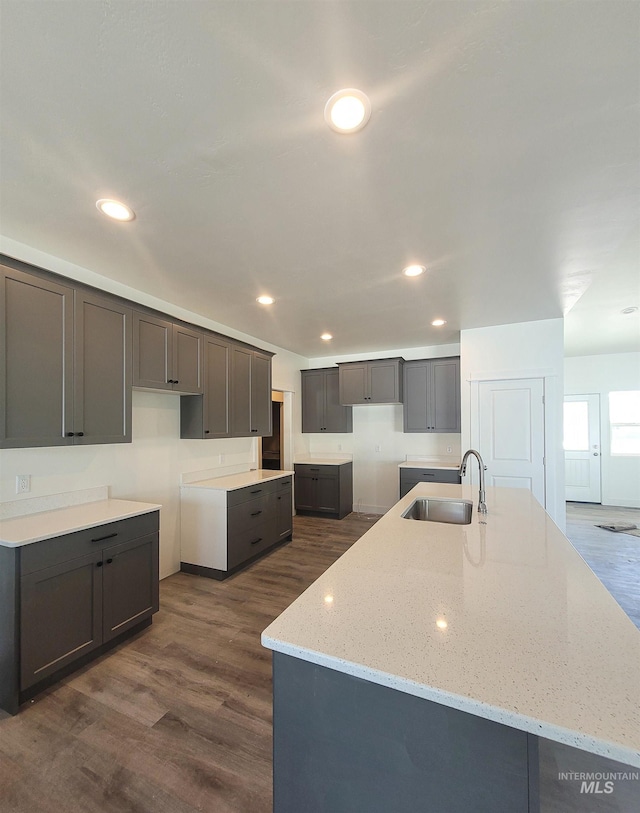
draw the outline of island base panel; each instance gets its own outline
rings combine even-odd
[[[274,651],[274,813],[416,813],[420,811],[438,813],[539,813],[537,783],[537,738],[522,731]]]

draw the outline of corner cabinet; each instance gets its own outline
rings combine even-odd
[[[349,433],[353,431],[352,424],[352,408],[341,404],[339,398],[339,373],[338,368],[323,368],[325,369],[302,370],[301,375],[302,399],[302,433]]]
[[[2,266],[0,307],[4,328],[0,333],[0,398],[3,407],[0,431],[0,447],[5,448],[131,442],[131,311],[119,300],[59,284],[43,276],[28,273]]]
[[[20,704],[62,677],[151,623],[151,617],[158,609],[158,544],[159,512],[149,513],[15,548],[0,547],[4,585],[0,593],[2,661],[4,668],[0,690],[0,707],[15,714]]]
[[[353,511],[353,467],[351,461],[340,464],[328,464],[298,463],[294,464],[295,476],[295,507],[297,512],[313,515],[326,516],[338,519],[342,519]]]
[[[408,361],[404,363],[404,433],[459,433],[461,429],[460,394],[460,357],[448,357],[435,359]]]
[[[175,323],[157,315],[134,310],[133,373],[133,383],[135,387],[199,394],[203,392],[203,351],[204,337],[202,333],[180,323]]]
[[[402,374],[403,358],[384,359],[361,362],[353,362],[339,363],[339,402],[344,405],[377,404],[388,404],[403,403],[403,381]]]
[[[231,345],[230,371],[231,437],[270,436],[272,432],[271,383],[271,354],[243,346]]]
[[[181,571],[219,580],[224,579],[251,563],[280,544],[291,539],[293,531],[292,478],[289,473],[242,487],[228,490],[195,484],[181,487]]]

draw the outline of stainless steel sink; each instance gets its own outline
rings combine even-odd
[[[473,504],[471,500],[462,500],[427,498],[418,498],[402,513],[402,518],[415,520],[455,524],[471,524]]]

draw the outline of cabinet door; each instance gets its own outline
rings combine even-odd
[[[172,322],[150,315],[134,311],[133,336],[133,350],[134,354],[133,375],[133,386],[143,387],[155,389],[173,389],[172,360],[173,338],[173,326]]]
[[[74,442],[83,444],[131,442],[131,367],[132,311],[114,301],[76,290],[75,309],[74,377]]]
[[[203,350],[204,338],[203,334],[181,325],[173,325],[172,347],[173,368],[172,373],[173,389],[186,393],[203,394]]]
[[[327,474],[319,473],[316,478],[316,506],[314,510],[330,513],[340,513],[340,483],[338,474]]]
[[[310,474],[300,474],[296,472],[295,479],[295,506],[297,510],[307,510],[311,511],[316,510],[317,498],[317,492],[316,477]]]
[[[340,403],[339,390],[339,372],[336,368],[335,370],[328,370],[324,372],[324,385],[325,395],[324,404],[325,408],[324,431],[335,433],[349,433],[353,431],[352,426],[352,406],[345,406]]]
[[[230,363],[230,345],[219,338],[207,336],[206,340],[205,357],[205,382],[204,437],[210,438],[228,437],[230,432],[229,413]]]
[[[2,406],[0,424],[0,444],[2,448],[69,445],[73,441],[66,433],[73,431],[73,289],[29,274],[1,267],[0,308],[3,326],[0,332],[0,402]]]
[[[124,632],[150,616],[158,610],[159,600],[158,545],[158,534],[150,534],[143,537],[103,550],[103,557],[103,638],[105,642]]]
[[[446,358],[431,360],[431,380],[432,386],[430,406],[431,416],[431,431],[446,433],[457,433],[461,431],[460,399],[460,371],[459,358]]]
[[[370,388],[368,402],[373,403],[397,403],[402,401],[400,386],[400,366],[398,360],[383,360],[369,362],[369,384]]]
[[[430,385],[430,376],[431,366],[428,360],[417,362],[405,362],[403,373],[404,381],[404,402],[403,406],[404,420],[404,433],[419,432],[428,432],[430,428],[430,413],[429,409]]]
[[[368,377],[368,368],[367,364],[350,364],[339,367],[339,397],[340,403],[344,405],[357,404],[364,404],[369,402]]]
[[[102,551],[97,552],[62,563],[22,577],[20,601],[21,623],[20,631],[21,643],[21,689],[24,690],[99,646],[102,642]]]
[[[258,352],[253,352],[251,360],[251,423],[250,430],[252,435],[265,436],[272,436],[272,407],[271,384],[271,357]]]
[[[285,488],[275,495],[276,517],[276,526],[278,539],[284,539],[292,533],[293,528],[292,505],[292,493],[291,488]]]
[[[232,346],[231,351],[231,435],[237,437],[247,436],[251,435],[251,350],[242,347]]]
[[[324,430],[325,422],[325,373],[321,370],[301,371],[302,401],[302,433],[318,433]]]

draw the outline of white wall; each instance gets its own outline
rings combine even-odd
[[[399,499],[399,477],[398,464],[408,456],[450,456],[455,464],[460,461],[460,434],[403,434],[403,413],[401,405],[362,405],[353,407],[353,434],[313,434],[302,436],[309,439],[309,449],[312,454],[344,452],[353,455],[354,465],[354,510],[366,513],[384,513]],[[309,361],[309,368],[329,367],[343,361],[352,361],[401,356],[406,359],[432,358],[459,355],[459,344],[448,345],[398,349],[361,354],[315,358]]]
[[[545,391],[546,509],[559,527],[565,529],[564,458],[562,448],[562,428],[564,353],[563,318],[465,330],[461,331],[461,369],[462,449],[469,448],[471,435],[471,381],[519,378],[545,378]]]
[[[609,354],[565,358],[565,395],[598,394],[600,399],[601,457],[602,502],[604,505],[640,507],[640,457],[612,456],[610,450],[609,406],[608,397],[610,391],[640,390],[640,352],[633,353]]]
[[[13,449],[0,451],[0,501],[25,499],[108,484],[112,497],[161,503],[160,572],[163,578],[180,569],[180,528],[179,495],[180,475],[185,472],[220,468],[221,473],[231,465],[256,466],[258,439],[250,438],[208,440],[181,440],[179,436],[179,396],[171,393],[159,393],[133,390],[132,443],[56,448]],[[306,436],[301,436],[300,389],[300,369],[307,367],[308,359],[174,306],[155,297],[151,297],[39,252],[23,252],[14,256],[143,304],[153,307],[179,318],[253,344],[276,353],[273,359],[272,388],[296,393],[293,400],[294,454],[307,452]],[[25,495],[15,495],[15,478],[17,474],[31,474],[31,492]],[[224,465],[220,461],[220,454],[226,455]]]

